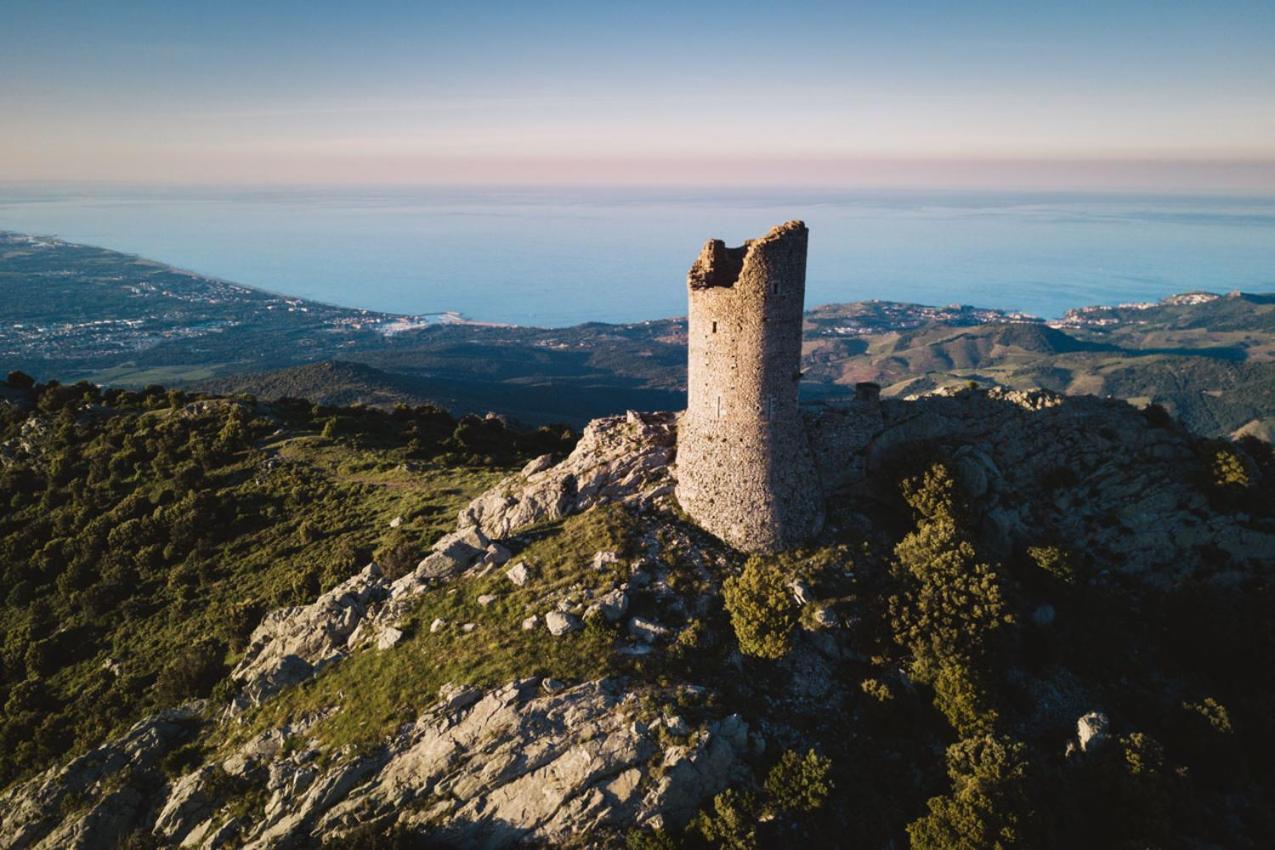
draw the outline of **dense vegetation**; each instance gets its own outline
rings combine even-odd
[[[143,392],[101,391],[93,385],[39,384],[16,372],[4,387],[20,404],[0,405],[0,584],[4,594],[0,617],[0,785],[99,741],[149,710],[209,694],[222,682],[263,611],[308,601],[376,557],[387,568],[407,568],[439,533],[452,525],[457,508],[511,467],[534,455],[568,449],[573,436],[565,430],[511,431],[499,419],[455,419],[437,408],[401,408],[388,412],[359,408],[326,408],[295,400],[260,406],[250,398],[214,399],[153,387]]]
[[[887,556],[866,546],[855,558],[829,557],[829,550],[750,559],[726,587],[725,600],[739,644],[757,675],[792,651],[794,622],[792,601],[776,591],[796,579],[821,587],[844,613],[859,620],[858,642],[876,654],[842,666],[841,675],[861,678],[862,702],[854,735],[823,737],[823,752],[830,757],[836,812],[812,820],[818,846],[886,846],[903,824],[912,848],[1107,847],[1270,846],[1275,837],[1271,804],[1275,797],[1275,679],[1266,660],[1274,650],[1272,561],[1256,573],[1239,571],[1231,583],[1196,581],[1161,593],[1101,578],[1101,557],[1043,541],[998,564],[981,559],[969,529],[977,527],[976,514],[945,465],[936,463],[901,479],[900,491],[915,523]],[[1249,440],[1245,449],[1259,459],[1266,487],[1255,488],[1236,451],[1223,445],[1202,453],[1200,486],[1232,510],[1272,513],[1274,464],[1268,445]],[[757,841],[762,824],[741,815],[740,797],[723,794],[701,818],[713,819],[711,847],[785,846],[782,840]],[[1084,751],[1058,731],[1075,729],[1075,716],[1056,716],[1078,698],[1105,713],[1119,734],[1102,732]],[[936,761],[924,750],[938,744],[945,755]]]

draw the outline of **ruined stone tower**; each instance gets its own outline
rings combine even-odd
[[[689,312],[688,407],[679,424],[677,447],[677,497],[682,506],[701,526],[743,551],[773,551],[789,547],[816,533],[824,522],[822,493],[798,406],[798,395],[808,230],[802,222],[791,221],[738,248],[727,248],[721,240],[708,241],[688,274]]]

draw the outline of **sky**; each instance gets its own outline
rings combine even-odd
[[[3,0],[0,4],[0,181],[111,181],[168,184],[512,183],[798,185],[1117,189],[1275,192],[1275,1],[1077,2],[732,2],[344,2],[83,2]]]

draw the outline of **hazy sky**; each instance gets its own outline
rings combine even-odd
[[[90,179],[165,182],[666,182],[1275,190],[1275,1],[1051,2],[701,3],[691,2],[267,2],[77,2],[6,0],[0,6],[0,180]]]

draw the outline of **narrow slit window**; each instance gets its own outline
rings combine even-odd
[[[718,329],[718,324],[716,320],[711,323],[711,332],[715,334]]]
[[[720,419],[722,416],[722,400],[720,394],[716,400],[716,417]]]
[[[774,400],[773,396],[767,396],[765,402],[765,416],[767,420],[772,419],[774,411]]]
[[[771,291],[772,295],[780,295],[780,283],[777,281],[773,281],[771,285]]]

